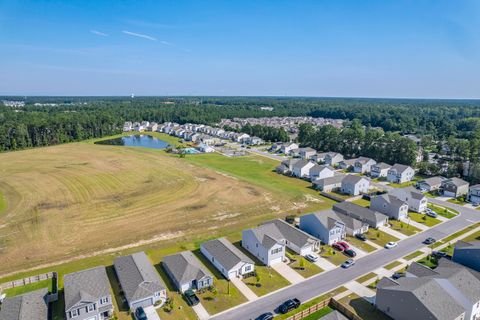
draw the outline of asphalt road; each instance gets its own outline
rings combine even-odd
[[[436,239],[441,239],[464,228],[476,222],[480,222],[480,211],[462,207],[457,205],[433,199],[429,199],[432,203],[436,203],[453,208],[460,212],[459,216],[414,236],[406,239],[399,242],[397,247],[389,250],[385,249],[380,250],[357,260],[355,265],[348,269],[337,268],[330,271],[324,272],[305,281],[285,288],[263,297],[255,301],[249,302],[211,317],[211,319],[220,320],[227,320],[254,319],[261,314],[268,311],[272,312],[285,300],[296,297],[304,302],[314,298],[332,290],[363,275],[419,249],[425,246],[422,242],[428,237],[432,237]]]

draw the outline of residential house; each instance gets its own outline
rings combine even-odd
[[[415,173],[413,169],[409,166],[408,166],[401,164],[394,164],[388,171],[387,177],[387,181],[394,183],[400,184],[403,183],[410,181],[413,179]]]
[[[454,178],[447,179],[443,181],[440,188],[441,192],[444,196],[456,198],[467,195],[469,191],[469,183],[459,178],[453,177]]]
[[[354,166],[354,172],[357,173],[370,173],[371,171],[371,167],[376,164],[376,161],[370,158],[364,157],[360,157],[355,161]]]
[[[311,168],[315,166],[315,163],[308,160],[302,160],[295,162],[292,167],[292,174],[297,177],[300,178],[309,178],[309,172]]]
[[[388,216],[381,213],[368,208],[363,207],[353,203],[346,201],[334,204],[333,209],[336,212],[351,217],[360,221],[366,223],[373,228],[377,228],[388,224]]]
[[[361,176],[353,175],[348,175],[342,180],[341,187],[341,192],[345,194],[348,194],[354,196],[359,195],[365,193],[367,193],[370,187],[370,180],[367,178]]]
[[[271,233],[268,227],[262,225],[258,227],[242,231],[242,247],[249,251],[254,256],[260,260],[265,265],[270,266],[277,263],[283,262],[285,259],[285,239],[278,237],[278,234],[271,234]]]
[[[321,179],[314,180],[313,183],[314,188],[321,191],[325,192],[329,193],[327,192],[337,191],[341,189],[342,182],[346,175],[340,174],[338,175],[334,175],[334,176]]]
[[[396,220],[400,220],[408,217],[408,210],[409,208],[408,203],[399,199],[395,196],[390,194],[383,194],[372,197],[370,203],[370,209],[377,211],[386,215],[391,218]]]
[[[146,128],[147,131],[156,132],[158,127],[158,124],[155,122],[151,122]]]
[[[8,297],[1,303],[0,312],[0,320],[45,320],[49,319],[48,301],[47,297],[48,293],[47,287],[12,297]]]
[[[417,187],[421,190],[429,191],[430,192],[435,191],[440,189],[442,182],[447,179],[445,178],[440,176],[436,176],[434,177],[428,178],[418,182]]]
[[[271,152],[275,153],[280,152],[281,148],[283,144],[284,143],[278,142],[274,143],[272,145],[268,150],[270,152]]]
[[[251,137],[248,141],[247,144],[252,145],[260,145],[265,143],[263,139],[253,136],[255,137]]]
[[[325,157],[327,154],[327,152],[321,152],[323,153],[318,153],[312,157],[312,160],[318,163],[324,163],[325,161]]]
[[[468,242],[461,241],[457,241],[454,250],[452,260],[455,262],[477,271],[480,272],[480,241]]]
[[[333,167],[314,164],[315,165],[310,168],[308,175],[309,175],[311,181],[314,181],[318,179],[322,179],[332,177],[334,176],[335,172]]]
[[[301,159],[305,160],[309,160],[313,158],[317,153],[315,149],[308,147],[304,147],[306,148],[299,148],[298,152]]]
[[[344,159],[342,154],[333,152],[330,152],[325,155],[324,160],[325,164],[332,166],[334,166],[336,165]]]
[[[198,148],[201,152],[206,153],[210,153],[215,152],[215,149],[207,144],[203,143],[200,143],[198,146]]]
[[[371,170],[370,175],[372,178],[378,178],[387,177],[388,172],[391,167],[392,166],[388,164],[383,162],[381,162],[371,166]]]
[[[162,261],[162,266],[169,277],[177,289],[182,293],[188,290],[198,290],[209,287],[213,285],[213,276],[203,264],[195,257],[191,251],[184,251],[182,252],[164,257]]]
[[[356,158],[354,159],[343,160],[337,163],[338,167],[338,168],[344,170],[352,170],[353,172],[354,165],[357,160]]]
[[[284,174],[288,174],[292,172],[293,170],[293,165],[302,159],[296,158],[293,159],[289,159],[282,161],[282,163],[278,166],[276,168],[276,172],[279,173]]]
[[[345,238],[346,234],[346,227],[344,223],[337,218],[335,213],[333,212],[322,211],[322,212],[311,213],[300,217],[300,229],[315,237],[319,239],[322,243],[330,245],[336,242],[340,241]]]
[[[348,318],[343,315],[343,314],[336,310],[333,311],[328,313],[320,318],[317,319],[319,320],[348,320]]]
[[[286,155],[289,155],[292,150],[297,149],[299,148],[298,144],[294,143],[285,143],[287,144],[283,144],[280,148],[280,152]]]
[[[469,191],[467,197],[467,201],[472,202],[470,203],[475,203],[479,204],[480,202],[480,184],[478,184],[469,187]]]
[[[200,249],[203,255],[228,279],[245,276],[253,272],[254,270],[254,262],[239,249],[236,247],[225,238],[219,238],[202,243]]]
[[[134,310],[140,307],[145,307],[154,305],[163,304],[167,298],[166,287],[144,252],[140,252],[127,256],[117,257],[114,262],[114,268],[115,270],[130,310]]]
[[[132,131],[133,127],[132,122],[127,121],[126,123],[125,121],[123,128],[123,132],[128,132]]]
[[[440,259],[437,267],[433,270],[416,262],[412,263],[407,270],[407,276],[396,280],[385,277],[377,284],[377,293],[375,301],[376,307],[387,315],[394,319],[403,320],[417,319],[460,320],[477,320],[480,316],[480,277],[478,272],[446,259]]]
[[[74,319],[85,320],[83,319],[94,320],[103,320],[110,319],[113,315],[114,310],[110,284],[108,278],[105,266],[97,267],[68,274],[64,276],[64,288],[65,310],[66,320]]]
[[[398,199],[407,203],[409,207],[409,210],[421,213],[425,211],[427,207],[428,201],[427,197],[413,187],[409,186],[404,188],[394,188],[388,193],[395,196],[398,198]]]

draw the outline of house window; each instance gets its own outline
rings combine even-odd
[[[251,266],[249,265],[248,264],[245,268],[246,273],[247,272],[251,270]]]
[[[108,303],[108,299],[106,296],[105,298],[101,298],[100,300],[100,304],[104,304]]]
[[[90,304],[92,305],[89,305],[86,307],[87,313],[90,312],[91,312],[95,310],[95,304]]]
[[[71,313],[71,318],[77,317],[79,314],[79,310],[72,310]]]
[[[155,295],[157,297],[161,296],[160,295],[160,292],[155,292],[154,296]]]

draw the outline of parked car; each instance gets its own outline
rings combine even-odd
[[[425,239],[423,243],[429,245],[434,243],[437,241],[434,239],[435,238],[429,237]]]
[[[284,314],[299,307],[301,303],[300,302],[297,298],[293,298],[293,299],[288,300],[283,303],[279,306],[279,309],[280,313]]]
[[[347,260],[343,263],[342,263],[341,267],[345,269],[346,269],[354,265],[355,263],[356,262],[352,259],[349,259]]]
[[[438,216],[439,215],[435,212],[431,210],[432,211],[428,211],[427,210],[426,215],[433,218],[437,218]]]
[[[193,291],[194,290],[188,290],[184,292],[185,299],[186,299],[189,306],[193,306],[197,305],[200,301],[199,299]]]
[[[474,202],[473,201],[472,206],[477,207],[480,205],[478,202]]]
[[[266,312],[268,313],[265,313],[257,317],[255,320],[272,320],[274,317],[272,313],[270,312]]]
[[[367,239],[367,238],[364,234],[358,233],[355,235],[356,238],[362,241],[366,241]]]
[[[138,307],[135,312],[135,316],[136,320],[148,320],[148,319],[144,310],[143,307]]]
[[[344,251],[344,247],[338,244],[339,243],[334,243],[332,246],[333,248],[337,250],[342,252]]]
[[[346,242],[342,241],[338,241],[337,244],[341,245],[344,249],[345,250],[349,249],[350,248],[348,244]]]
[[[309,261],[312,262],[316,262],[319,258],[316,254],[312,253],[308,254],[304,257]]]
[[[398,279],[406,276],[406,274],[402,272],[396,272],[392,275],[392,279],[396,280]]]
[[[346,249],[344,252],[344,254],[350,257],[355,257],[357,255],[355,251],[349,248],[350,249]]]
[[[441,251],[432,251],[432,256],[436,257],[437,258],[443,258],[448,256],[449,255],[445,252]]]
[[[391,249],[397,246],[398,245],[397,243],[392,241],[393,242],[388,242],[385,246],[386,249]]]

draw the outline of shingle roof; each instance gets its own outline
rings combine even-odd
[[[428,178],[421,181],[419,182],[426,184],[430,186],[441,185],[441,184],[446,178],[440,176],[436,176],[434,177]]]
[[[333,175],[335,176],[321,179],[317,179],[317,180],[313,182],[313,184],[320,185],[329,185],[341,183],[346,176],[347,175]]]
[[[381,198],[390,205],[394,207],[399,208],[407,203],[403,201],[402,201],[395,196],[394,195],[386,194],[382,194],[375,197]]]
[[[466,242],[460,240],[458,241],[457,241],[455,245],[455,249],[460,248],[478,249],[480,249],[480,241]]]
[[[477,185],[473,185],[468,188],[471,190],[476,190],[480,189],[480,184],[475,184]]]
[[[300,160],[296,162],[292,165],[292,168],[302,168],[308,164],[312,162],[309,160]]]
[[[143,251],[127,256],[119,257],[115,259],[114,266],[126,297],[129,302],[149,297],[156,292],[165,290],[165,285]]]
[[[388,164],[383,162],[379,162],[381,163],[378,163],[372,166],[372,167],[382,169],[380,170],[386,169],[390,169],[391,167],[392,166]]]
[[[408,266],[407,272],[412,274],[416,276],[416,277],[420,277],[433,276],[438,275],[438,273],[430,268],[423,265],[417,262],[412,262],[409,267]]]
[[[398,173],[402,173],[409,168],[410,168],[409,166],[401,164],[394,164],[390,169],[390,170],[394,170]]]
[[[238,263],[243,262],[253,264],[255,263],[241,251],[226,239],[224,237],[212,240],[202,243],[202,247],[210,253],[222,266],[228,270],[230,270],[238,264]]]
[[[389,192],[391,194],[396,196],[401,195],[403,194],[401,193],[405,193],[409,196],[408,197],[419,200],[425,198],[425,195],[420,192],[413,187],[411,186],[403,188],[395,188]]]
[[[326,226],[329,231],[334,225],[337,221],[345,225],[346,228],[354,230],[357,230],[366,225],[360,221],[353,218],[344,214],[340,214],[330,209],[329,210],[325,210],[317,212],[312,213],[322,225]]]
[[[5,299],[1,306],[0,313],[0,320],[48,320],[48,305],[46,302],[46,296],[48,293],[48,288],[44,288],[24,294]]]
[[[289,224],[283,220],[275,219],[276,220],[269,221],[261,225],[267,233],[273,237],[277,237],[279,239],[285,239],[294,244],[300,248],[306,245],[314,243],[320,241],[307,233]]]
[[[73,273],[68,274],[64,276],[65,309],[69,310],[76,305],[82,302],[82,301],[95,302],[101,298],[110,295],[110,286],[105,267],[100,266],[90,269],[88,269]]]
[[[448,179],[443,182],[445,184],[451,184],[457,187],[458,187],[470,184],[466,181],[456,177],[451,177],[453,178]]]
[[[372,160],[373,160],[373,159],[366,157],[358,157],[355,162],[360,162],[358,163],[364,164]]]
[[[355,184],[356,184],[362,180],[364,179],[365,180],[370,181],[366,178],[361,176],[355,175],[347,175],[342,181],[342,183]]]
[[[200,280],[205,277],[212,277],[212,275],[205,266],[203,266],[199,260],[195,257],[191,251],[184,251],[182,252],[164,257],[162,261],[162,264],[167,267],[171,274],[177,282],[181,284],[190,282],[193,280]]]
[[[334,204],[333,209],[334,210],[342,214],[346,214],[353,217],[357,218],[361,218],[367,221],[371,221],[377,223],[387,220],[387,216],[379,212],[358,205],[347,201]]]

